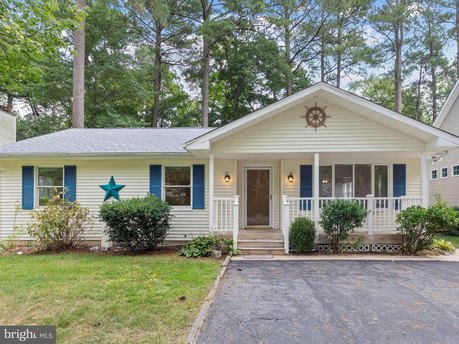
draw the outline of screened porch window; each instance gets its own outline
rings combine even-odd
[[[165,167],[165,182],[164,193],[166,202],[173,206],[191,206],[191,167],[187,166],[174,166],[172,167]]]
[[[332,166],[320,166],[319,169],[319,173],[320,193],[320,197],[331,197],[333,196],[332,189],[333,185],[332,180]]]
[[[371,164],[356,164],[354,168],[355,170],[355,197],[365,197],[371,193],[371,175],[372,173],[371,168]]]
[[[40,167],[37,169],[38,175],[38,183],[37,187],[38,191],[38,206],[45,206],[55,197],[60,197],[63,192],[63,168],[59,167],[55,168],[45,167]]]
[[[373,168],[375,169],[374,175],[375,173],[374,182],[374,193],[375,197],[388,197],[388,166],[382,165],[377,165]]]
[[[335,197],[353,197],[353,165],[335,165]]]

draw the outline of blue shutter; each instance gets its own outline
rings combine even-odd
[[[27,210],[32,210],[34,207],[34,166],[23,166],[22,169],[22,209]]]
[[[193,171],[192,192],[193,196],[192,209],[205,209],[205,165],[193,165]]]
[[[160,200],[162,197],[162,165],[150,165],[150,194],[157,196]]]
[[[76,199],[76,166],[64,166],[64,187],[65,191],[64,198],[67,201],[74,202]]]
[[[312,186],[312,165],[300,165],[300,197],[312,197],[313,193]],[[300,205],[300,209],[303,210],[311,210],[312,206],[311,201],[302,201]]]
[[[393,167],[393,197],[398,197],[407,195],[406,194],[406,165],[404,164],[394,164]],[[400,206],[396,200],[395,205],[395,209],[399,209]]]

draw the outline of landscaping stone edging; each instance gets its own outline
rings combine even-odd
[[[228,265],[231,259],[229,254],[225,259],[221,267],[219,274],[218,274],[214,283],[208,294],[204,303],[202,306],[200,311],[187,337],[186,342],[188,344],[195,344],[199,333],[204,321],[207,316],[208,311],[212,303],[221,280],[225,274],[227,270]]]

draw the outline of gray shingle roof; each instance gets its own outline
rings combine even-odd
[[[69,129],[5,145],[0,147],[0,156],[19,155],[49,155],[72,154],[78,155],[99,154],[159,153],[186,153],[186,150],[181,145],[187,142],[214,129],[211,128],[119,128],[113,129],[109,128],[103,129]]]

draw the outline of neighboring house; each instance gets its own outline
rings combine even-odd
[[[435,195],[440,195],[443,201],[447,201],[450,205],[459,206],[459,147],[448,151],[440,151],[431,159],[430,174],[430,203],[435,202]],[[455,135],[459,135],[459,81],[454,87],[446,101],[438,116],[433,124],[436,127]]]
[[[112,175],[119,184],[125,184],[119,195],[124,199],[153,193],[173,205],[173,225],[167,241],[182,242],[211,231],[231,234],[246,251],[288,251],[287,235],[290,222],[297,216],[308,216],[317,222],[321,208],[331,200],[338,197],[354,199],[371,212],[366,224],[357,232],[376,250],[386,249],[380,245],[394,241],[385,241],[383,234],[395,232],[395,215],[403,208],[413,204],[429,205],[429,179],[428,158],[440,151],[448,151],[459,146],[458,137],[384,108],[357,96],[323,83],[319,83],[218,129],[178,128],[166,129],[71,129],[18,142],[0,147],[0,239],[5,239],[15,226],[29,222],[31,210],[45,204],[52,195],[52,188],[67,188],[69,200],[76,199],[97,214],[105,193],[98,185],[107,184]],[[96,221],[93,231],[87,235],[86,240],[101,242],[104,224]],[[24,209],[15,215],[17,203]]]
[[[5,111],[0,108],[0,146],[6,144],[11,143],[16,141],[16,116],[10,113]]]

